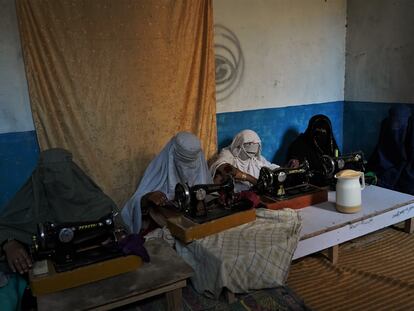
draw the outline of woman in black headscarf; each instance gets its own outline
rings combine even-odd
[[[308,161],[311,171],[313,171],[314,175],[311,179],[310,183],[320,186],[325,186],[329,183],[323,173],[324,169],[322,159],[323,154],[332,157],[339,155],[339,149],[333,134],[331,123],[327,116],[320,114],[312,117],[309,121],[308,127],[304,133],[300,134],[290,146],[288,150],[289,166],[297,166],[305,160]]]

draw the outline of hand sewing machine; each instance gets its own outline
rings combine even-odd
[[[322,202],[327,200],[327,192],[318,187],[310,184],[309,180],[313,175],[312,171],[310,170],[308,161],[305,160],[298,168],[284,168],[280,167],[273,170],[267,167],[262,167],[259,176],[255,189],[261,196],[263,202],[268,208],[275,209],[283,208],[287,207],[292,208],[301,208],[316,203]]]
[[[31,249],[32,256],[36,260],[48,259],[49,257],[53,261],[57,272],[69,270],[78,267],[96,262],[120,256],[123,254],[116,246],[117,239],[115,234],[114,219],[114,215],[110,214],[94,222],[55,223],[49,222],[38,224],[37,234],[33,236],[33,241]]]
[[[280,198],[285,197],[287,193],[287,189],[293,186],[302,185],[307,185],[309,180],[312,175],[311,171],[309,169],[309,165],[308,161],[304,161],[299,167],[295,168],[284,168],[280,167],[273,170],[267,167],[262,167],[260,171],[259,176],[257,183],[255,187],[259,194],[270,194]],[[288,188],[285,186],[288,185]]]
[[[251,203],[243,200],[237,200],[234,191],[234,180],[230,177],[227,181],[221,184],[200,184],[189,187],[188,184],[180,183],[177,184],[175,190],[175,197],[172,203],[187,217],[198,223],[202,223],[228,215],[251,207]]]
[[[234,179],[229,175],[227,180],[221,184],[200,184],[189,186],[188,184],[178,183],[175,189],[175,199],[169,202],[183,215],[172,217],[167,220],[167,225],[173,236],[185,243],[211,235],[252,221],[256,219],[256,211],[252,208],[253,204],[251,200],[237,193],[234,193]]]
[[[323,168],[323,172],[320,173],[328,180],[333,180],[334,175],[341,170],[346,169],[351,169],[363,172],[365,172],[365,166],[366,162],[363,153],[360,151],[356,152],[337,157],[332,157],[327,155],[323,155],[321,159]]]

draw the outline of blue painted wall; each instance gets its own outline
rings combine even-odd
[[[39,149],[35,131],[29,131],[27,132],[20,132],[0,134],[0,212],[5,205],[22,186],[31,174],[37,162],[39,153]]]
[[[333,102],[276,108],[221,113],[217,114],[217,125],[219,149],[229,145],[236,134],[243,129],[251,129],[257,132],[262,139],[263,149],[263,154],[268,160],[278,164],[282,164],[286,163],[287,149],[291,142],[302,132],[307,128],[308,122],[311,117],[316,114],[325,114],[330,118],[333,126],[334,134],[340,149],[342,150],[343,144],[343,110],[344,104],[342,100]]]

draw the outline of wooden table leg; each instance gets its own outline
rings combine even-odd
[[[336,265],[338,261],[339,255],[339,245],[336,245],[328,249],[328,257],[330,261],[331,261],[333,265]]]
[[[408,233],[414,233],[414,218],[410,218],[410,219],[405,220],[405,226],[404,231]]]
[[[175,289],[166,293],[167,305],[167,307],[169,311],[181,311],[182,309],[182,288],[177,288],[179,289]]]

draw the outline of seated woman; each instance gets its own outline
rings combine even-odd
[[[197,184],[209,184],[213,182],[203,153],[199,139],[193,134],[186,132],[180,132],[169,141],[156,158],[154,158],[147,168],[136,191],[123,208],[121,214],[124,221],[133,233],[139,233],[142,228],[142,215],[148,215],[150,205],[157,206],[164,206],[169,199],[173,199],[176,183],[187,183],[191,186]]]
[[[225,179],[228,174],[232,175],[236,181],[235,190],[237,192],[249,189],[251,185],[255,185],[259,176],[260,170],[264,166],[273,169],[279,167],[278,165],[270,163],[261,154],[261,140],[256,132],[247,129],[238,133],[234,138],[230,146],[224,147],[210,167],[210,171],[215,183],[220,183]]]
[[[323,174],[324,168],[321,159],[324,154],[333,157],[340,154],[332,129],[331,122],[327,116],[320,114],[312,117],[309,121],[306,131],[298,136],[289,147],[288,154],[289,166],[296,167],[306,159],[309,163],[310,169],[315,172],[311,180],[311,183],[319,186],[326,186],[328,183]]]
[[[411,114],[411,109],[405,105],[391,107],[388,116],[382,121],[378,143],[368,162],[368,168],[376,173],[378,180],[378,185],[386,188],[411,194],[414,194],[414,184],[413,151],[414,143],[413,145],[414,132]]]
[[[37,224],[47,222],[56,222],[95,221],[103,216],[116,211],[117,207],[110,197],[109,197],[73,162],[71,153],[63,149],[56,148],[44,151],[40,154],[38,164],[32,174],[24,185],[4,208],[0,216],[0,232],[1,254],[5,260],[0,260],[0,299],[5,310],[18,309],[19,300],[25,287],[25,279],[18,274],[26,276],[32,265],[32,261],[29,251],[29,247],[32,242],[32,237],[37,231]]]

